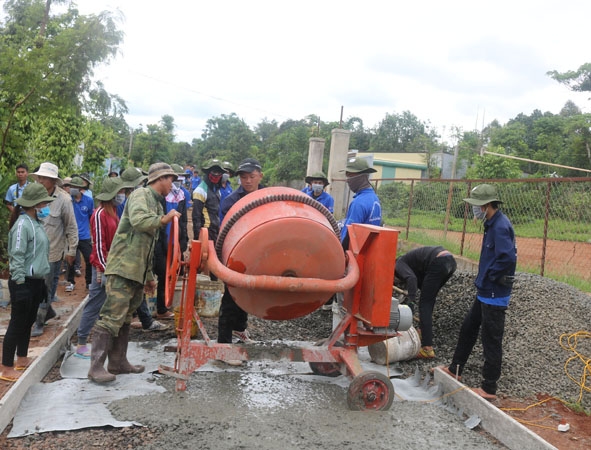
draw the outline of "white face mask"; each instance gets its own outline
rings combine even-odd
[[[319,195],[324,189],[324,184],[322,183],[312,183],[311,186],[314,193],[314,194]]]
[[[113,202],[116,206],[120,205],[125,201],[126,195],[123,193],[118,193],[113,200]]]
[[[173,184],[176,189],[180,189],[181,185],[181,181],[177,181],[179,180],[175,181],[174,180]]]
[[[224,173],[222,176],[222,181],[223,183],[227,182],[230,176],[228,173]]]
[[[488,210],[488,205],[487,208],[483,211],[481,208],[481,206],[475,206],[474,204],[473,209],[473,213],[475,218],[479,220],[484,220],[486,219],[486,215]]]

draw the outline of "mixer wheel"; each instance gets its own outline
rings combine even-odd
[[[389,410],[392,404],[394,397],[394,387],[388,376],[376,371],[366,371],[354,377],[348,389],[347,402],[350,410],[357,411],[382,411]]]

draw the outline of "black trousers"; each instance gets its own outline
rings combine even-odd
[[[14,356],[26,357],[28,353],[31,329],[36,320],[39,304],[47,297],[47,290],[44,279],[27,278],[25,280],[26,289],[17,289],[16,284],[13,280],[9,280],[9,291],[11,299],[11,315],[7,331],[4,337],[3,343],[2,364],[8,367],[12,367],[14,363]]]
[[[481,386],[484,391],[490,394],[496,394],[497,382],[500,378],[502,361],[502,343],[504,331],[506,307],[485,304],[476,299],[465,318],[461,327],[458,342],[449,369],[454,374],[461,374],[477,340],[480,330],[483,349],[484,362],[482,370],[482,379]]]
[[[221,302],[218,324],[218,343],[232,343],[232,330],[244,331],[247,327],[248,314],[237,305],[226,287],[225,287]]]
[[[435,258],[432,263],[428,266],[421,287],[421,293],[419,303],[419,313],[421,336],[421,346],[433,346],[432,316],[437,296],[439,291],[445,284],[453,274],[457,268],[457,264],[453,256],[450,254]]]
[[[90,258],[92,251],[92,242],[89,238],[88,240],[79,240],[78,246],[77,250],[81,253],[84,258],[85,264],[85,281],[87,287],[92,283],[92,266],[90,262]],[[68,282],[75,284],[75,263],[68,267],[68,271],[67,278]]]

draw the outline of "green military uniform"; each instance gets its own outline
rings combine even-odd
[[[113,337],[117,335],[122,325],[131,323],[133,312],[139,307],[143,299],[143,291],[145,283],[154,280],[152,265],[155,246],[161,226],[161,218],[163,214],[162,197],[149,186],[132,192],[127,202],[110,249],[105,274],[107,276],[106,287],[107,298],[101,310],[101,318],[95,325],[109,331]]]

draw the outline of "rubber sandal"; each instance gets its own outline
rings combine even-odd
[[[450,376],[459,382],[461,382],[462,378],[462,376],[456,376],[456,374],[452,373],[447,366],[437,366],[441,371]],[[433,368],[432,373],[434,370]]]
[[[490,401],[496,400],[497,396],[493,394],[488,393],[481,388],[472,388],[471,390],[476,394],[483,398],[484,399]]]
[[[431,359],[435,358],[435,353],[433,349],[428,350],[423,347],[422,347],[416,357],[416,358],[421,359]]]
[[[9,382],[15,382],[19,379],[16,377],[12,377],[8,376],[0,375],[0,380],[1,380]]]

